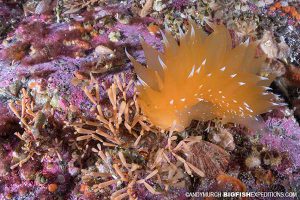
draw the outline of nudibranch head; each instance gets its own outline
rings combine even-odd
[[[214,118],[220,118],[225,122],[231,122],[245,125],[251,128],[257,124],[257,115],[268,111],[278,104],[272,102],[275,96],[271,93],[267,92],[268,88],[274,77],[265,78],[258,75],[264,62],[265,57],[256,58],[256,44],[242,44],[232,49],[232,40],[228,31],[224,25],[215,25],[213,34],[207,35],[191,21],[189,29],[185,34],[181,33],[179,40],[174,39],[168,30],[163,33],[164,48],[163,52],[159,52],[151,47],[141,38],[141,42],[145,55],[147,63],[147,67],[143,66],[127,53],[131,61],[138,76],[140,84],[137,86],[138,96],[138,101],[142,110],[153,124],[163,129],[168,129],[172,128],[176,130],[181,131],[190,124],[191,120],[210,120]]]

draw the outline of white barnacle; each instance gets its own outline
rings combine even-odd
[[[212,76],[212,73],[210,73],[206,75],[209,77]]]
[[[219,94],[223,93],[221,92],[223,91],[218,91]]]
[[[170,102],[170,105],[172,105],[174,104],[174,100],[172,100],[174,99],[170,100],[169,104]]]
[[[225,96],[222,95],[222,98],[225,99]]]
[[[239,85],[241,86],[247,84],[243,82],[238,82]]]
[[[235,103],[237,103],[237,101],[235,99],[231,100]]]
[[[202,63],[203,67],[206,63],[206,59],[204,59],[204,61]]]
[[[187,99],[183,98],[179,100],[183,101],[181,102],[183,102]]]

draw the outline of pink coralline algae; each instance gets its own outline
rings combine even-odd
[[[6,4],[1,1],[0,4],[0,38],[1,38],[6,35],[7,32],[9,31],[18,24],[18,22],[22,19],[22,15],[23,15],[21,7],[15,2],[16,3]]]
[[[170,5],[176,9],[179,9],[183,7],[188,5],[189,3],[189,1],[187,0],[173,0],[172,4]]]
[[[18,27],[16,31],[15,36],[6,41],[4,48],[0,54],[2,58],[7,58],[11,60],[21,60],[23,64],[30,65],[49,61],[56,58],[60,56],[79,57],[84,55],[84,52],[90,49],[91,47],[90,43],[82,38],[86,31],[79,23],[70,24],[52,25],[46,24],[44,21],[34,20],[30,22],[24,22]]]
[[[273,148],[278,150],[281,152],[288,152],[294,164],[294,168],[296,169],[300,167],[300,128],[298,124],[294,119],[290,118],[271,118],[271,117],[267,119],[266,124],[270,132],[263,135],[260,141],[264,144],[268,145]]]
[[[9,196],[16,195],[20,198],[24,198],[32,200],[38,197],[41,199],[45,198],[50,199],[54,198],[57,193],[60,193],[62,196],[68,190],[71,185],[72,178],[68,171],[68,161],[71,159],[67,152],[65,152],[58,150],[57,153],[61,154],[64,161],[60,160],[55,156],[56,152],[50,149],[49,150],[49,156],[45,157],[43,163],[36,160],[34,160],[24,164],[19,170],[11,170],[10,165],[11,159],[16,156],[15,150],[17,143],[13,146],[7,143],[1,143],[0,150],[0,156],[1,160],[0,165],[1,166],[0,175],[1,184],[0,185],[0,199],[8,199]],[[51,194],[48,190],[47,186],[52,183],[59,185],[56,193]],[[51,155],[51,150],[53,153]]]
[[[16,131],[18,131],[19,127],[15,125],[18,123],[18,119],[14,117],[12,113],[11,114],[7,107],[3,105],[4,104],[0,102],[0,114],[1,112],[0,119],[0,136],[12,134]]]

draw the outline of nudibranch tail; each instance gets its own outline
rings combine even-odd
[[[138,101],[141,106],[142,110],[148,117],[153,124],[164,129],[169,129],[175,122],[177,130],[182,130],[190,124],[191,120],[209,120],[215,118],[222,118],[222,121],[242,124],[253,127],[258,120],[257,115],[264,113],[277,106],[274,102],[275,95],[267,91],[270,84],[273,80],[274,76],[267,77],[262,77],[258,75],[262,68],[265,58],[264,56],[256,58],[256,45],[244,43],[232,49],[232,40],[229,32],[224,25],[218,25],[214,26],[214,32],[207,36],[194,22],[190,22],[189,30],[184,34],[182,32],[178,41],[172,37],[171,33],[167,30],[162,34],[164,47],[163,52],[159,52],[146,43],[142,38],[141,43],[145,54],[147,66],[142,65],[126,52],[133,65],[141,84],[137,86],[137,91],[139,92]]]

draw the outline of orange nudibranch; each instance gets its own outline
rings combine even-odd
[[[141,43],[145,54],[147,65],[146,67],[142,65],[126,52],[129,58],[133,64],[140,83],[137,87],[139,105],[141,106],[142,111],[154,125],[163,129],[168,130],[172,128],[178,131],[181,131],[188,126],[192,120],[210,120],[216,118],[221,118],[225,123],[230,122],[244,125],[251,129],[258,124],[258,120],[257,116],[270,110],[279,104],[274,103],[275,95],[267,91],[270,84],[274,78],[273,76],[266,78],[258,75],[264,62],[265,57],[256,58],[256,45],[244,43],[232,49],[232,40],[228,31],[224,25],[215,25],[213,34],[207,35],[193,22],[190,22],[189,30],[185,34],[181,32],[179,41],[175,40],[167,29],[163,34],[164,52],[159,52],[146,43],[142,38]]]

